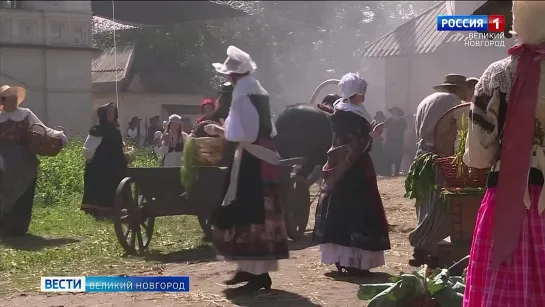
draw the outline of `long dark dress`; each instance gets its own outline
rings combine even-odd
[[[242,155],[239,173],[236,199],[227,206],[222,206],[217,209],[212,219],[212,224],[214,228],[214,244],[220,257],[226,260],[237,261],[245,261],[249,260],[258,262],[272,260],[284,259],[289,257],[286,232],[282,214],[282,199],[279,194],[279,166],[269,164],[244,150]],[[259,116],[259,129],[257,141],[253,143],[274,151],[274,146],[270,136],[272,129],[268,95],[248,95]],[[243,269],[255,274],[260,274],[271,269],[257,269],[254,265],[253,269]],[[251,78],[243,82],[252,82]]]
[[[30,125],[28,116],[21,121],[14,121],[10,120],[0,123],[0,235],[13,236],[23,235],[27,233],[31,220],[31,215],[35,194],[38,166],[39,162],[35,154],[32,153],[28,145],[28,133]]]
[[[84,176],[84,192],[82,204],[82,209],[87,212],[94,215],[109,215],[106,209],[110,209],[114,207],[115,192],[121,180],[126,176],[127,170],[127,161],[123,151],[123,142],[121,134],[116,125],[104,121],[92,127],[89,132],[89,137],[98,137],[102,138],[98,146],[92,159],[86,162]]]
[[[334,134],[332,148],[328,153],[328,161],[324,168],[324,183],[316,213],[314,237],[322,246],[331,244],[352,249],[345,255],[332,256],[343,259],[350,263],[340,265],[359,268],[364,270],[381,265],[384,261],[384,254],[354,252],[354,248],[367,252],[379,252],[390,249],[390,245],[387,222],[384,209],[378,189],[376,175],[369,153],[372,137],[368,134],[372,131],[370,124],[362,117],[351,112],[336,110],[331,119]],[[324,258],[332,259],[322,248],[322,260],[328,263]],[[368,257],[375,259],[361,259]]]

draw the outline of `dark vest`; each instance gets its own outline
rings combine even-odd
[[[272,132],[272,128],[271,115],[269,101],[269,96],[265,95],[248,95],[251,102],[256,109],[259,117],[259,127],[258,138],[269,138]]]

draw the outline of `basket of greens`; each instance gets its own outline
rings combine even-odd
[[[461,130],[458,131],[458,141],[455,154],[454,156],[437,158],[436,162],[443,176],[445,188],[468,187],[485,187],[489,169],[482,169],[470,168],[465,165],[463,161],[463,157],[465,150],[466,140],[468,132],[468,119],[463,113],[461,120]]]

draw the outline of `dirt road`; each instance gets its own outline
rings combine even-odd
[[[272,273],[273,285],[274,290],[262,292],[252,297],[233,296],[232,290],[221,285],[221,281],[228,278],[234,271],[234,265],[216,261],[211,256],[205,261],[167,264],[158,271],[139,273],[143,275],[188,275],[191,279],[191,292],[187,294],[163,294],[153,293],[75,294],[47,295],[30,293],[11,297],[0,298],[0,307],[92,307],[96,306],[107,307],[146,307],[159,306],[163,307],[186,306],[254,306],[265,307],[280,306],[284,307],[325,306],[345,307],[343,306],[366,306],[366,303],[357,299],[356,295],[358,284],[383,282],[392,274],[397,274],[401,271],[411,271],[410,267],[406,264],[411,252],[407,239],[407,234],[414,226],[415,215],[413,202],[403,198],[403,177],[392,179],[379,179],[379,186],[391,228],[390,234],[392,249],[386,253],[386,266],[376,269],[377,276],[370,279],[342,279],[330,273],[335,267],[320,264],[319,249],[310,241],[310,232],[313,226],[314,204],[306,236],[302,241],[292,244],[291,259],[281,261],[280,271]]]

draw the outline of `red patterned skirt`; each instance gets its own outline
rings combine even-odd
[[[495,270],[492,266],[493,232],[493,211],[495,202],[496,188],[489,188],[484,197],[478,215],[473,239],[467,276],[463,307],[545,307],[545,216],[538,214],[538,203],[542,186],[530,185],[529,190],[531,202],[531,208],[527,210],[523,221],[521,236],[518,247],[510,260],[503,263]]]
[[[236,198],[230,205],[219,207],[214,214],[212,220],[214,245],[220,257],[226,260],[273,260],[289,258],[287,236],[282,211],[282,199],[278,183],[279,175],[279,166],[271,165],[258,159],[248,152],[244,150],[241,160]],[[270,149],[274,149],[271,141],[263,138],[258,144]]]

